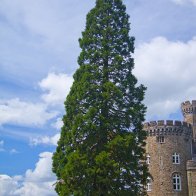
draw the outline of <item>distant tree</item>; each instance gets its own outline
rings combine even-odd
[[[65,102],[66,115],[63,118],[64,126],[62,127],[61,136],[55,153],[53,157],[53,170],[56,174],[59,181],[56,185],[56,190],[59,195],[98,196],[105,195],[134,196],[146,194],[142,184],[145,184],[148,174],[146,165],[144,161],[144,149],[146,134],[142,129],[142,125],[146,109],[142,102],[143,101],[145,88],[143,85],[137,85],[137,80],[132,73],[134,62],[132,55],[134,51],[134,38],[129,36],[130,25],[128,21],[129,17],[126,13],[126,9],[121,0],[96,0],[96,6],[87,15],[86,27],[79,42],[82,50],[78,59],[78,62],[80,66],[74,75],[74,82]]]

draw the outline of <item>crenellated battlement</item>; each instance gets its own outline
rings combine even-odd
[[[182,135],[186,136],[186,138],[191,136],[192,134],[192,126],[186,122],[177,121],[169,120],[159,120],[157,121],[152,121],[144,123],[144,131],[145,129],[148,133],[148,136],[168,135]]]
[[[182,112],[184,116],[188,114],[196,113],[196,100],[192,100],[192,102],[188,101],[183,102],[181,105]]]
[[[146,149],[146,162],[148,165],[149,171],[153,179],[150,185],[150,189],[151,189],[148,193],[149,196],[160,195],[177,195],[181,196],[188,195],[196,195],[196,129],[196,100],[191,101],[186,101],[181,104],[181,108],[184,116],[184,121],[163,120],[151,121],[147,122],[143,124],[143,128],[147,134],[145,151]],[[172,175],[176,180],[175,181],[171,179]],[[178,176],[178,181],[176,177],[176,176]],[[180,186],[176,185],[180,183]],[[164,194],[160,193],[160,189],[162,193]]]
[[[181,126],[191,128],[191,125],[186,122],[182,121],[165,120],[159,120],[157,121],[152,121],[144,123],[144,127],[146,128],[148,127],[163,126]]]

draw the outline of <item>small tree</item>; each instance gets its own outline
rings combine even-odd
[[[144,162],[144,157],[145,133],[142,129],[142,125],[146,108],[142,103],[144,96],[145,87],[142,85],[138,86],[136,77],[131,73],[135,63],[131,54],[134,52],[134,38],[129,36],[130,25],[128,21],[129,17],[126,13],[126,9],[121,0],[97,0],[95,8],[90,11],[87,16],[86,28],[79,40],[80,46],[82,50],[78,59],[79,68],[74,75],[74,82],[65,102],[66,114],[63,118],[64,126],[62,127],[61,136],[55,153],[53,157],[53,170],[60,181],[56,186],[56,190],[59,195],[79,195],[83,196],[106,195],[141,195],[145,192],[142,185],[146,182],[147,175],[147,168]]]

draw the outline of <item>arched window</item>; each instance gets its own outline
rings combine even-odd
[[[179,154],[175,152],[172,156],[172,160],[173,164],[180,164],[180,155]]]
[[[152,191],[152,180],[149,176],[147,179],[147,184],[146,188],[148,192],[151,191]]]
[[[177,191],[181,191],[181,178],[180,174],[176,173],[174,174],[173,175],[173,189]]]
[[[157,142],[160,143],[165,143],[165,139],[164,136],[158,136],[157,138]]]
[[[149,166],[150,162],[150,156],[151,155],[147,154],[146,158],[146,162]]]

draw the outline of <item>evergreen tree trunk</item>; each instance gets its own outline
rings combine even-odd
[[[96,6],[87,15],[86,27],[79,42],[82,50],[78,59],[78,63],[80,66],[74,75],[74,82],[65,102],[66,115],[63,118],[64,125],[61,132],[61,136],[55,153],[53,157],[53,170],[62,183],[57,183],[56,188],[57,193],[62,196],[69,195],[93,196],[110,195],[125,195],[134,196],[146,194],[142,184],[145,184],[148,173],[146,165],[144,161],[144,148],[146,135],[142,129],[142,125],[146,108],[142,103],[144,96],[145,87],[142,85],[138,86],[136,77],[131,73],[135,63],[132,57],[134,50],[134,38],[129,36],[130,25],[128,21],[129,17],[126,13],[126,9],[121,0],[96,0]]]

